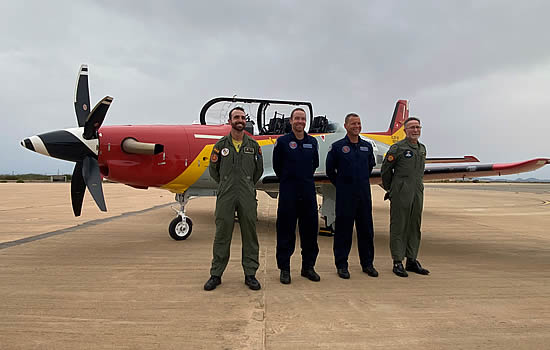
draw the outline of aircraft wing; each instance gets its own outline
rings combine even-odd
[[[537,170],[547,164],[550,164],[550,159],[546,158],[537,158],[520,162],[510,163],[464,165],[426,166],[424,174],[424,181],[468,178],[492,176],[498,176],[515,174]],[[381,174],[380,169],[374,169],[370,176],[371,184],[381,184]],[[331,183],[326,175],[321,173],[314,176],[316,184]],[[267,176],[262,179],[263,184],[276,184],[280,180],[275,176]]]
[[[478,158],[474,156],[464,156],[460,158],[458,157],[434,158],[426,158],[425,164],[432,163],[457,163],[476,162],[480,162]]]

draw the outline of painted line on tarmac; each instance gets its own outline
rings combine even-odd
[[[0,250],[19,245],[39,240],[58,235],[74,231],[78,229],[101,224],[125,217],[137,215],[145,213],[154,210],[162,208],[173,204],[171,203],[166,203],[142,210],[124,213],[119,215],[106,218],[93,220],[85,223],[70,227],[58,230],[16,240],[2,243],[0,243]]]

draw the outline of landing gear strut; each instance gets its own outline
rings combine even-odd
[[[333,237],[334,235],[334,228],[335,224],[327,225],[327,221],[328,221],[326,216],[323,217],[323,218],[325,222],[325,226],[319,228],[319,235],[322,236]]]
[[[171,208],[177,213],[177,217],[170,222],[169,229],[169,233],[171,238],[175,240],[184,240],[191,236],[192,230],[192,222],[190,218],[185,215],[185,206],[189,199],[188,193],[179,193],[175,195],[175,199],[178,203],[180,207],[179,209],[174,207]]]

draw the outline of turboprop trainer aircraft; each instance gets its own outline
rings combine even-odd
[[[318,139],[320,162],[315,177],[318,192],[323,198],[320,212],[325,221],[327,231],[331,231],[335,220],[335,190],[324,171],[326,154],[330,145],[345,135],[345,131],[340,125],[330,122],[326,116],[315,116],[310,102],[224,97],[212,99],[204,105],[200,113],[200,124],[186,125],[144,125],[102,126],[113,97],[106,96],[90,110],[87,65],[81,65],[78,75],[74,103],[78,127],[50,132],[24,139],[20,144],[25,148],[52,157],[75,162],[71,185],[71,196],[74,215],[80,216],[86,186],[101,211],[107,211],[102,188],[102,177],[117,182],[141,189],[152,187],[162,188],[175,193],[179,208],[175,209],[177,216],[169,225],[170,236],[176,240],[186,240],[192,232],[192,221],[185,213],[185,206],[191,196],[216,196],[217,185],[210,177],[207,170],[212,149],[216,141],[230,132],[230,126],[226,123],[228,110],[237,104],[249,111],[246,132],[257,140],[262,148],[264,163],[264,173],[256,188],[276,198],[278,194],[278,180],[271,164],[273,147],[278,137],[290,131],[289,111],[298,106],[304,108],[309,118],[309,133]],[[478,165],[479,160],[472,155],[459,158],[427,158],[424,180],[432,180],[516,174],[535,170],[550,163],[550,159],[538,158],[516,163]],[[377,164],[371,175],[371,184],[380,184],[380,165],[389,146],[405,137],[403,123],[409,114],[408,101],[398,100],[388,130],[383,132],[364,133],[360,136],[372,144]],[[207,125],[207,119],[217,114],[226,124]],[[432,165],[437,163],[454,163],[443,165]]]

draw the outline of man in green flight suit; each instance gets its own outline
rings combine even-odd
[[[255,276],[259,263],[259,245],[256,231],[257,205],[255,185],[263,173],[263,160],[260,146],[255,140],[244,133],[244,129],[246,125],[246,115],[244,109],[240,107],[235,107],[229,112],[230,134],[223,137],[214,145],[210,160],[209,169],[210,175],[218,184],[215,214],[216,230],[213,246],[213,258],[210,272],[211,276],[204,286],[205,290],[209,291],[215,289],[221,282],[221,277],[229,261],[231,240],[234,226],[234,216],[236,210],[241,230],[242,242],[242,264],[245,276],[245,283],[251,290],[258,290],[262,288]]]
[[[423,179],[426,155],[426,147],[418,141],[421,133],[420,119],[411,116],[404,123],[406,138],[392,145],[387,152],[381,168],[381,173],[383,186],[386,191],[385,199],[390,199],[390,248],[393,260],[393,271],[397,276],[404,277],[409,276],[405,270],[423,275],[428,275],[429,271],[421,266],[417,259],[421,236],[421,221],[423,206]],[[402,261],[407,256],[406,268],[404,270]]]

